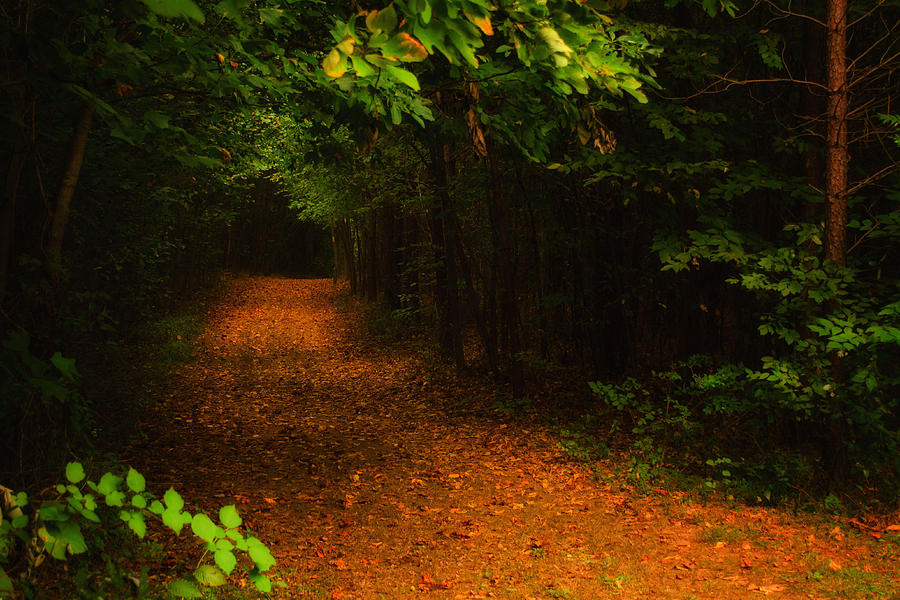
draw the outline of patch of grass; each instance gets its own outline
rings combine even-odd
[[[190,360],[196,355],[195,340],[201,331],[198,316],[187,313],[176,313],[163,317],[150,325],[150,334],[155,344],[155,353],[164,364],[171,365]]]
[[[621,573],[614,576],[608,575],[602,576],[602,579],[606,586],[612,589],[617,590],[621,590],[624,584],[628,579],[627,575]]]
[[[807,573],[808,580],[817,582],[818,592],[830,598],[852,600],[871,600],[895,598],[896,589],[889,579],[880,574],[868,572],[854,566],[844,566],[839,569],[833,568],[832,561],[815,553],[811,553],[805,558],[811,569]]]
[[[720,525],[702,530],[698,535],[701,541],[712,544],[719,542],[732,543],[748,539],[753,537],[753,532],[749,532],[736,528]]]
[[[505,414],[510,415],[520,414],[530,410],[533,402],[531,398],[514,398],[512,399],[505,399],[499,400],[492,405],[493,409]]]
[[[554,598],[569,600],[575,600],[575,597],[572,591],[567,588],[550,588],[545,591],[549,597]]]
[[[530,553],[533,558],[540,559],[544,558],[548,555],[545,549],[541,547],[534,546],[530,548]]]

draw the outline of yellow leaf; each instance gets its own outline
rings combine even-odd
[[[322,66],[325,73],[330,77],[337,78],[343,75],[346,70],[346,62],[344,57],[336,47],[323,59]]]
[[[354,49],[355,41],[352,37],[347,37],[340,43],[335,47],[343,54],[348,56],[352,54]]]

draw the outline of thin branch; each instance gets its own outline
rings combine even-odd
[[[854,26],[858,23],[864,20],[870,16],[884,4],[885,0],[879,0],[873,8],[858,18],[848,23],[847,27],[848,29]]]
[[[876,181],[891,174],[891,173],[900,171],[900,164],[895,163],[886,166],[863,180],[862,180],[846,190],[845,195],[849,196],[852,195],[861,189],[870,185]]]
[[[825,91],[829,91],[827,87],[823,83],[793,78],[772,78],[760,79],[736,80],[728,79],[723,77],[718,80],[728,82],[728,84],[722,91],[726,90],[736,85],[747,85],[761,83],[789,83],[805,85],[821,89]]]
[[[866,56],[870,52],[874,50],[883,40],[891,38],[894,31],[900,24],[899,22],[886,31],[884,35],[873,43],[849,63],[848,70],[855,68],[856,63]]]
[[[874,231],[882,224],[876,219],[874,225],[855,241],[847,250],[847,254],[849,254],[858,246]]]
[[[824,28],[826,27],[824,22],[809,15],[804,14],[785,9],[779,6],[772,0],[761,0],[762,3],[767,5],[776,12],[784,16],[789,16],[796,17],[808,20]]]
[[[848,88],[851,88],[862,82],[868,78],[874,73],[884,69],[889,69],[889,73],[893,72],[893,68],[897,65],[891,64],[899,58],[900,58],[900,50],[894,54],[876,65],[867,70],[857,77],[848,83]]]

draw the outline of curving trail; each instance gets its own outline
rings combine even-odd
[[[397,344],[365,340],[356,312],[338,309],[343,292],[330,281],[251,277],[233,279],[226,294],[210,308],[197,357],[179,369],[144,429],[147,440],[136,449],[137,465],[162,486],[175,485],[194,504],[211,511],[233,501],[279,561],[279,576],[289,585],[280,598],[441,598],[751,598],[767,595],[780,598],[819,598],[822,582],[809,580],[810,555],[848,565],[877,550],[870,540],[839,523],[802,521],[779,511],[739,506],[693,505],[677,494],[660,493],[641,499],[620,486],[599,481],[556,449],[551,433],[536,426],[507,422],[485,409],[501,395],[489,381],[462,379],[433,365],[412,339]]]

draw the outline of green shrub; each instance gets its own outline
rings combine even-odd
[[[178,535],[188,530],[201,544],[213,564],[203,564],[196,568],[189,578],[180,578],[169,583],[169,595],[177,598],[200,598],[200,587],[217,587],[225,584],[229,575],[240,569],[261,593],[271,592],[273,584],[268,574],[276,562],[264,543],[241,530],[242,520],[233,504],[220,508],[217,522],[202,512],[186,512],[184,499],[171,487],[160,499],[147,491],[144,477],[134,469],[119,473],[110,471],[103,474],[98,483],[87,479],[82,464],[74,462],[66,466],[66,483],[57,485],[55,495],[38,503],[31,502],[27,494],[0,487],[0,595],[13,592],[16,584],[10,574],[17,574],[18,586],[34,586],[40,579],[37,569],[48,558],[64,562],[70,557],[86,553],[109,528],[122,528],[142,540],[147,533],[148,523],[160,522]]]
[[[21,478],[27,470],[36,472],[50,464],[59,464],[72,448],[83,452],[89,444],[91,413],[89,404],[77,388],[79,375],[74,361],[56,352],[46,361],[32,353],[30,336],[23,332],[13,332],[0,344],[0,416],[0,473],[12,478]]]

